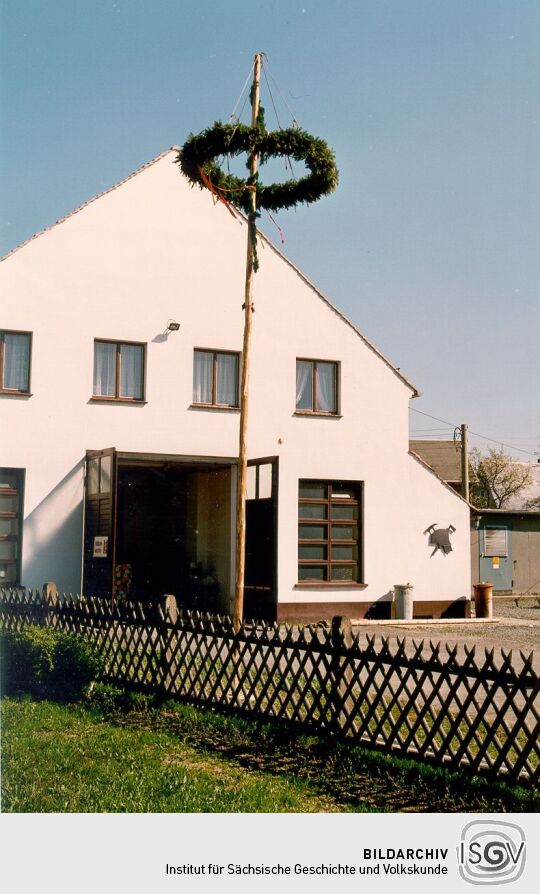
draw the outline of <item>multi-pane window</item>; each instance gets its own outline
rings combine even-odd
[[[361,487],[360,482],[301,480],[299,484],[298,557],[298,582],[341,583],[357,583],[361,581]]]
[[[29,393],[30,380],[31,333],[20,332],[0,330],[0,391],[16,393]]]
[[[200,405],[227,407],[238,407],[238,388],[239,354],[235,352],[223,352],[195,349],[194,354],[193,403]]]
[[[94,362],[93,393],[94,397],[101,398],[124,400],[144,400],[144,380],[145,348],[144,344],[94,340]]]
[[[338,414],[338,366],[336,362],[302,359],[296,359],[296,411],[329,414]]]
[[[20,583],[23,498],[24,469],[0,468],[0,586],[14,586]]]

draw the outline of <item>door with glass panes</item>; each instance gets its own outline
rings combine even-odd
[[[85,516],[83,584],[83,594],[93,596],[113,597],[113,575],[115,555],[117,469],[116,450],[112,447],[101,451],[87,451],[86,458],[85,497]]]

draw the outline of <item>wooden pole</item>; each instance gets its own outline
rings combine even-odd
[[[239,630],[243,617],[245,560],[246,518],[247,443],[248,391],[253,304],[252,300],[255,252],[256,248],[256,189],[249,190],[251,207],[248,217],[247,253],[244,304],[244,326],[240,404],[239,454],[237,472],[236,558],[235,596],[233,614],[233,621],[235,633]],[[254,74],[251,98],[252,112],[251,126],[256,127],[259,111],[260,77],[262,54],[257,53],[254,60]],[[253,179],[257,174],[259,158],[257,152],[252,152],[250,158],[250,173]]]
[[[352,627],[350,618],[335,615],[332,619],[331,633],[332,653],[330,671],[331,690],[330,699],[332,714],[332,723],[335,728],[340,729],[346,725],[349,714],[354,710],[354,702],[351,696],[349,689],[352,678],[351,660],[341,654],[344,648],[350,649],[352,642]]]
[[[461,424],[461,486],[462,496],[469,502],[469,477],[467,432],[468,428],[466,424]]]

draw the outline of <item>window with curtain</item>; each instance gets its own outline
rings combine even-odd
[[[298,535],[298,583],[321,584],[356,584],[362,581],[361,556],[361,482],[301,480],[299,484]]]
[[[195,405],[226,407],[238,407],[238,388],[239,354],[235,352],[223,352],[194,349],[193,401]]]
[[[143,344],[94,340],[94,359],[93,394],[96,398],[140,401],[144,400],[144,383],[145,345]]]
[[[302,359],[296,359],[296,410],[300,412],[328,414],[338,414],[338,364],[334,362]]]
[[[15,393],[29,394],[30,388],[31,333],[0,330],[0,391]]]

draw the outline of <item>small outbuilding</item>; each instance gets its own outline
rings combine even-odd
[[[471,540],[472,582],[485,581],[493,581],[495,594],[501,596],[519,596],[540,595],[540,510],[494,509],[473,509],[471,515]]]

